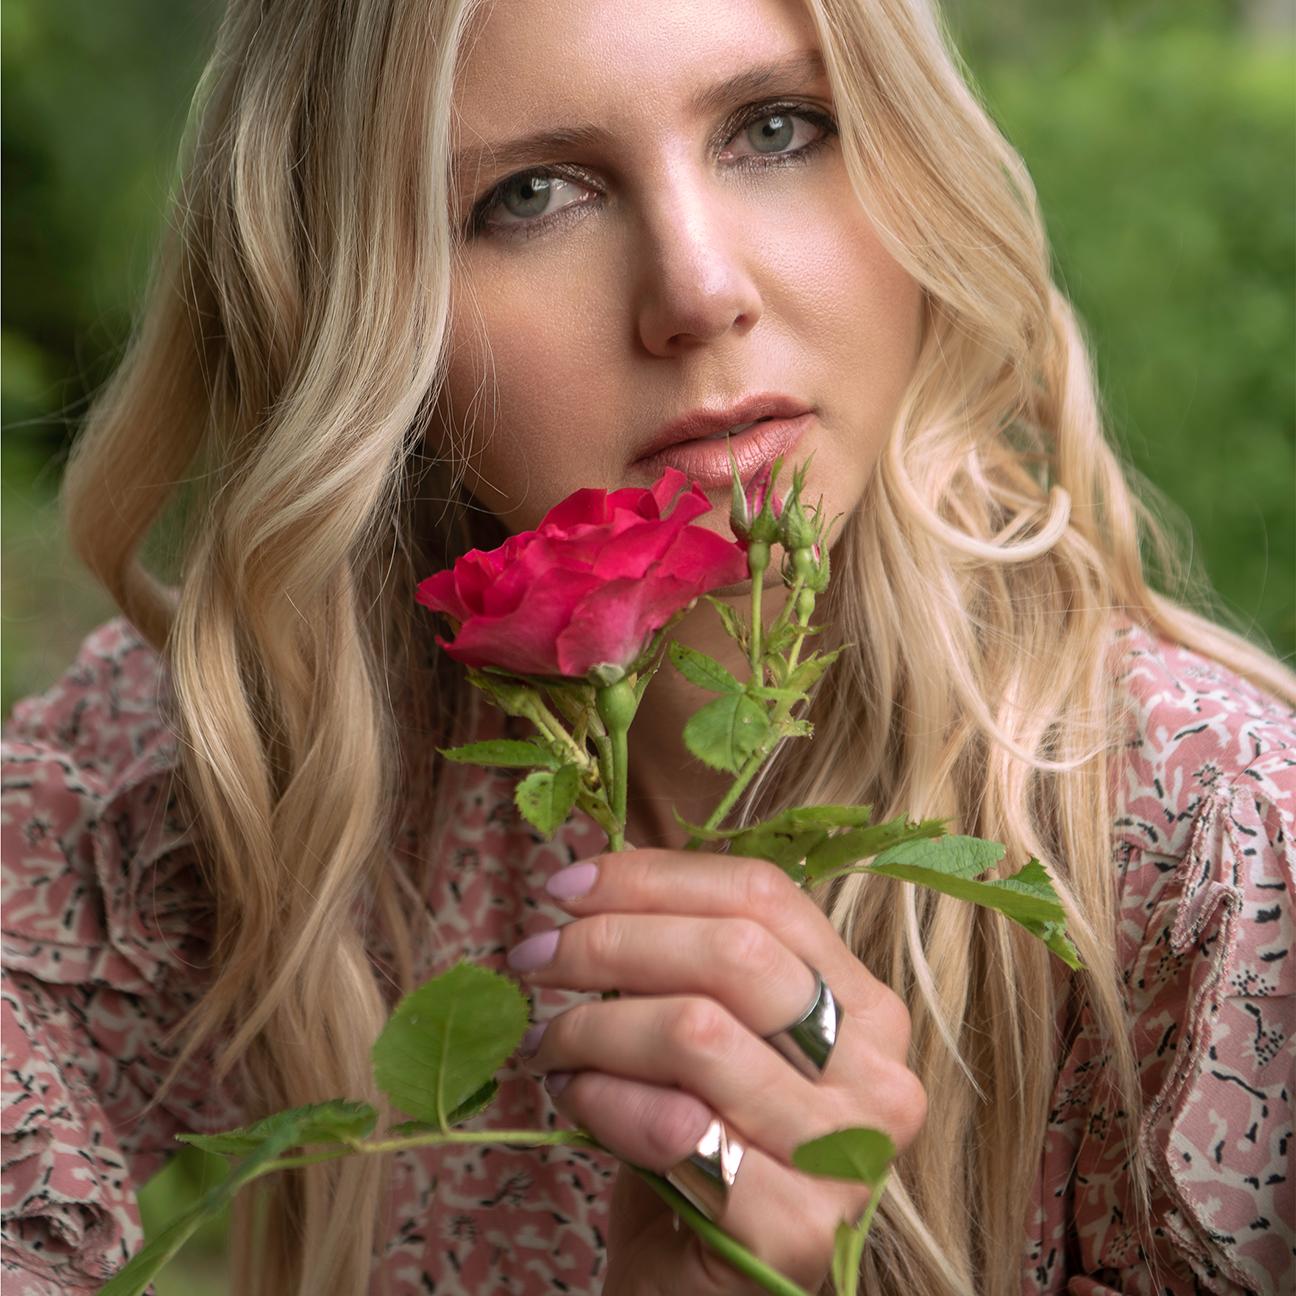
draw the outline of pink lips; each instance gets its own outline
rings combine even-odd
[[[741,479],[746,482],[775,458],[789,456],[815,417],[811,411],[792,417],[767,419],[756,423],[736,435],[713,439],[680,441],[641,458],[635,463],[654,477],[667,467],[675,467],[704,489],[729,486],[731,479],[730,451],[736,461]]]
[[[724,407],[697,407],[659,428],[645,443],[634,463],[655,477],[666,467],[676,467],[704,488],[727,486],[731,479],[730,452],[737,461],[741,477],[746,482],[774,458],[789,454],[804,434],[814,414],[814,408],[802,400],[779,392],[753,394]],[[733,427],[745,427],[735,435],[724,435]]]

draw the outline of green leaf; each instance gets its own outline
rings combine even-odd
[[[797,1169],[816,1176],[856,1181],[874,1189],[887,1174],[890,1164],[897,1154],[891,1137],[876,1129],[855,1127],[836,1131],[797,1146],[792,1153],[792,1163]]]
[[[786,682],[788,687],[808,692],[845,649],[840,647],[825,653],[813,655],[798,665]]]
[[[775,864],[800,884],[805,872],[801,862],[827,835],[824,829],[810,828],[796,833],[770,832],[760,826],[733,838],[730,844],[730,854],[767,860]]]
[[[975,878],[1002,860],[1006,850],[1002,844],[970,836],[943,835],[929,839],[905,838],[882,852],[873,862],[874,871],[893,865],[911,866],[932,869],[956,878]]]
[[[399,1002],[371,1051],[376,1082],[400,1110],[419,1120],[436,1122],[439,1129],[449,1128],[450,1119],[477,1097],[522,1040],[528,1020],[528,1003],[513,981],[488,969],[461,961],[447,972],[423,984]]]
[[[671,661],[683,676],[698,687],[717,693],[739,693],[743,691],[743,685],[719,662],[708,655],[677,642],[672,642],[668,648]]]
[[[521,814],[545,837],[549,837],[565,822],[575,803],[579,789],[579,771],[577,766],[568,764],[554,771],[544,770],[534,772],[519,783],[515,793],[515,800]]]
[[[684,741],[691,752],[711,768],[735,774],[769,734],[770,724],[765,709],[744,694],[725,694],[704,706],[689,719],[683,730]]]
[[[1058,957],[1075,970],[1081,966],[1078,954],[1065,931],[1065,912],[1041,864],[1034,858],[1010,878],[976,881],[971,879],[1002,857],[1003,847],[973,838],[951,837],[934,843],[910,843],[885,853],[867,867],[867,871],[922,885],[941,892],[998,911],[1040,939]]]
[[[209,1219],[219,1214],[242,1187],[262,1173],[267,1166],[293,1147],[300,1145],[323,1109],[361,1106],[338,1101],[282,1112],[257,1123],[266,1129],[262,1141],[219,1182],[208,1191],[195,1206],[175,1219],[100,1289],[99,1296],[141,1296],[162,1268],[173,1258],[188,1239]],[[194,1141],[194,1136],[187,1136],[185,1141]]]
[[[705,600],[716,610],[729,637],[739,644],[744,653],[748,652],[750,645],[750,631],[746,622],[730,605],[711,595],[704,595]]]
[[[333,1101],[279,1112],[246,1126],[214,1134],[183,1133],[176,1138],[212,1153],[241,1156],[254,1151],[269,1139],[276,1138],[285,1127],[296,1129],[295,1146],[323,1143],[337,1143],[362,1138],[372,1130],[376,1120],[376,1112],[370,1104],[345,1100]]]
[[[786,810],[753,827],[777,831],[794,832],[813,827],[828,829],[840,827],[856,828],[868,825],[871,819],[871,806],[824,805],[808,807],[797,807]]]
[[[441,755],[454,762],[509,768],[523,768],[539,766],[550,769],[558,769],[562,763],[560,759],[538,744],[528,741],[499,739],[473,743],[449,749],[438,749]]]
[[[881,824],[858,828],[833,836],[812,851],[806,861],[806,875],[809,882],[819,882],[850,867],[860,860],[869,858],[900,842],[941,837],[945,830],[945,821],[936,819],[914,822],[902,817]]]
[[[838,1224],[835,1237],[831,1272],[835,1296],[857,1296],[860,1274],[860,1263],[866,1238],[866,1232],[843,1221]]]
[[[788,702],[794,704],[799,701],[807,700],[806,694],[797,689],[765,686],[749,683],[746,687],[747,695],[761,701]]]
[[[447,1115],[447,1124],[453,1127],[463,1123],[479,1114],[493,1102],[498,1090],[498,1080],[491,1079],[467,1099]],[[394,1125],[387,1130],[385,1137],[394,1137],[441,1132],[435,1124],[419,1120],[410,1120]]]
[[[796,834],[808,828],[854,827],[868,825],[871,815],[871,806],[858,806],[827,805],[821,806],[791,808],[758,823],[731,829],[713,829],[691,824],[676,813],[677,821],[693,835],[708,841],[730,840],[756,833],[777,833]]]

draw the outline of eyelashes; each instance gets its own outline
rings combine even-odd
[[[527,239],[584,216],[583,209],[600,196],[597,178],[583,167],[568,164],[532,168],[504,178],[475,203],[462,232],[465,239],[481,238]],[[746,107],[724,124],[712,144],[721,149],[726,148],[747,128],[775,116],[811,124],[819,130],[817,137],[799,146],[775,152],[742,154],[726,164],[729,169],[751,171],[807,163],[838,134],[835,120],[823,110],[804,103],[779,100]],[[590,196],[578,198],[558,209],[503,222],[489,219],[503,201],[507,187],[528,180],[548,181],[547,191],[552,195],[559,185],[575,184],[594,191]]]

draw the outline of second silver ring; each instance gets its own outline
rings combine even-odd
[[[837,1041],[840,1021],[840,1010],[834,995],[817,969],[811,967],[816,984],[810,1005],[801,1016],[789,1026],[763,1038],[811,1081],[818,1080],[827,1065]]]

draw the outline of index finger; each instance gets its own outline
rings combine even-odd
[[[600,855],[559,870],[546,881],[546,891],[573,915],[582,916],[604,912],[655,913],[702,916],[743,916],[757,921],[830,982],[873,978],[842,942],[840,935],[813,899],[772,862],[744,857],[644,848]]]

